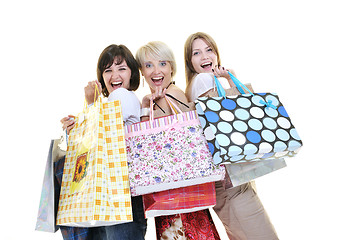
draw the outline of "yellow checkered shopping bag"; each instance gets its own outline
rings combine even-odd
[[[132,214],[131,199],[128,176],[128,171],[123,123],[120,101],[115,101],[103,103],[100,96],[97,101],[91,106],[85,108],[75,119],[75,126],[69,134],[68,145],[61,189],[57,219],[57,225],[84,227],[103,226],[128,222],[132,221]]]

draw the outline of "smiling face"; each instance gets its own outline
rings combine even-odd
[[[212,68],[218,64],[217,56],[214,51],[202,38],[198,38],[193,41],[192,46],[192,53],[191,62],[193,66],[193,67],[197,73],[207,73],[212,72]]]
[[[125,60],[121,62],[115,60],[112,64],[112,65],[108,67],[104,70],[102,75],[105,83],[105,85],[109,93],[109,94],[113,91],[119,88],[122,88],[129,89],[130,85],[131,70],[128,66]]]
[[[142,65],[141,70],[142,74],[149,85],[152,91],[157,87],[162,86],[160,87],[165,88],[170,84],[172,77],[172,70],[171,65],[168,61],[164,61],[156,59],[152,57],[146,57],[146,61]]]

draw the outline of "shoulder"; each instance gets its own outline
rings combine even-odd
[[[207,73],[201,73],[199,74],[198,74],[194,77],[189,85],[186,90],[186,93],[190,101],[193,101],[203,94],[214,88],[214,81],[213,74]]]
[[[190,86],[190,90],[195,91],[199,89],[205,89],[212,88],[214,85],[214,79],[213,74],[207,73],[201,73],[197,75],[196,75],[191,82]]]
[[[193,78],[192,83],[206,83],[204,84],[208,83],[212,84],[214,80],[213,77],[214,76],[210,73],[200,73],[198,74]]]
[[[109,94],[108,101],[120,100],[121,101],[139,101],[137,97],[133,91],[130,91],[124,88],[120,88],[115,90]]]
[[[187,99],[183,90],[182,90],[178,87],[174,85],[173,85],[167,89],[166,93],[171,95],[181,101],[183,101],[187,102]]]

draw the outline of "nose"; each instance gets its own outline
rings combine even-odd
[[[157,64],[155,64],[154,67],[154,73],[156,74],[160,73],[160,66]]]
[[[206,52],[202,52],[201,55],[201,59],[204,60],[202,59],[207,59],[208,58],[208,54]]]
[[[116,69],[117,70],[113,71],[111,77],[114,78],[120,78],[121,76],[120,71]]]

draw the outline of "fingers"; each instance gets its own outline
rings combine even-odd
[[[96,81],[90,81],[84,89],[85,94],[85,98],[87,102],[87,104],[91,104],[94,103],[94,99],[95,101],[98,97],[99,93],[101,93],[102,90],[100,82]],[[97,85],[99,92],[95,91]]]
[[[100,94],[102,92],[102,88],[101,84],[98,80],[95,81],[96,83]]]
[[[71,115],[68,115],[68,116],[61,119],[60,121],[62,124],[62,129],[65,130],[65,128],[68,134],[70,130],[74,128],[75,124],[75,116]]]
[[[75,121],[73,124],[68,126],[66,129],[67,134],[71,133],[70,132],[74,127],[75,125]]]
[[[154,101],[159,99],[165,97],[166,89],[162,89],[161,85],[160,87],[159,85],[157,88],[156,86],[154,93],[152,94],[152,98]]]
[[[219,65],[218,67],[216,64],[212,70],[215,76],[218,77],[226,77],[230,74],[228,74],[228,69],[227,69],[224,67]]]
[[[150,107],[150,102],[151,100],[155,102],[157,100],[165,97],[166,91],[166,89],[164,89],[160,86],[156,87],[155,86],[154,92],[151,94],[145,95],[142,100],[142,105],[141,103],[142,108],[146,108]]]

